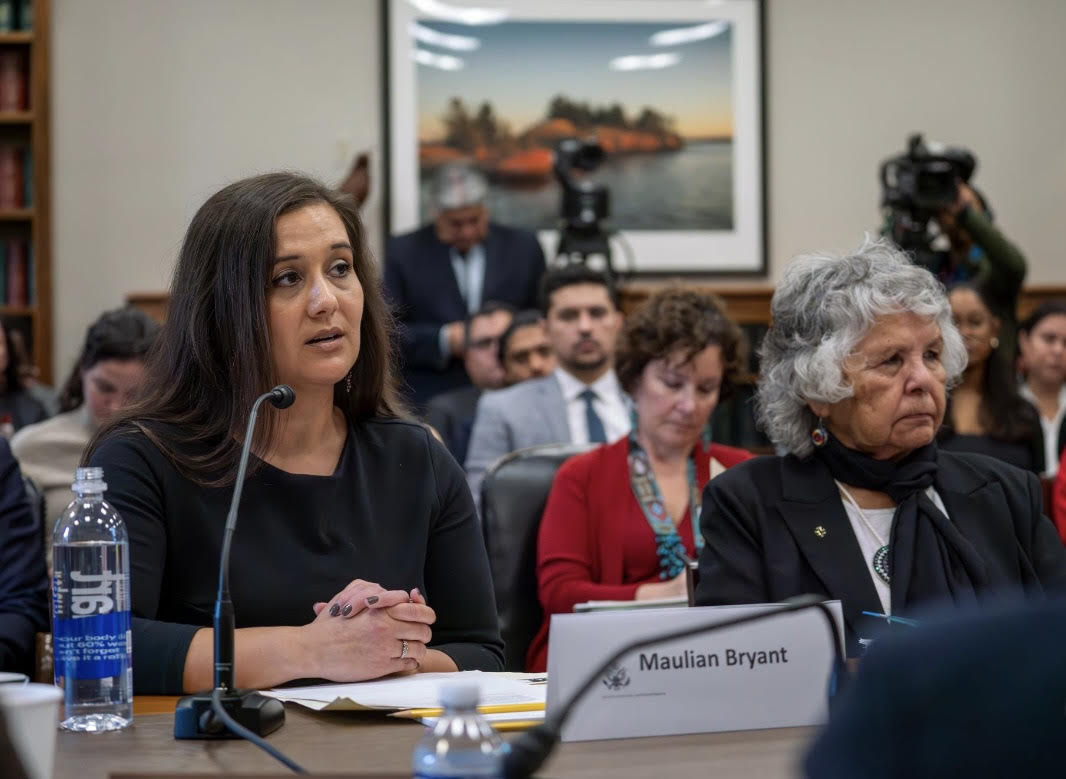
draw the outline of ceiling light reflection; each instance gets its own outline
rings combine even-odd
[[[481,42],[478,38],[472,37],[446,34],[412,21],[408,28],[412,38],[422,43],[456,51],[473,51],[480,47]]]
[[[659,69],[677,65],[681,60],[681,55],[673,52],[651,55],[632,55],[620,57],[610,60],[609,69],[621,71],[629,71],[649,69]]]
[[[650,43],[654,46],[673,46],[712,38],[728,30],[730,26],[730,21],[714,21],[703,24],[660,31],[651,36]]]
[[[462,59],[448,55],[437,54],[424,49],[416,49],[413,52],[412,57],[418,64],[446,71],[455,71],[460,70],[464,67],[464,63]]]
[[[510,15],[506,9],[496,8],[484,8],[450,5],[439,0],[408,0],[410,4],[423,14],[456,23],[476,26],[498,24],[502,22]]]

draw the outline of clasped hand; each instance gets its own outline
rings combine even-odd
[[[316,657],[313,663],[317,677],[337,681],[361,681],[398,673],[417,671],[426,654],[436,616],[419,591],[386,590],[376,583],[356,579],[329,601],[313,604],[315,619],[306,626]],[[405,641],[408,651],[403,651]]]

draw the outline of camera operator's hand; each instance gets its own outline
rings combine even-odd
[[[979,211],[983,211],[980,200],[972,188],[962,181],[957,181],[957,196],[955,202],[949,206],[945,211],[953,217],[957,217],[966,207]]]

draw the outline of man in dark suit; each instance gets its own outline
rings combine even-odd
[[[40,520],[31,509],[18,465],[6,440],[0,439],[0,671],[15,671],[32,675],[34,671],[35,634],[49,629],[49,581],[46,570],[42,544],[43,536]]]
[[[996,777],[1060,777],[1066,774],[1062,747],[1066,733],[1066,662],[1062,659],[1066,637],[1066,600],[1030,603],[1010,602],[986,608],[982,614],[928,616],[918,627],[899,629],[907,632],[878,640],[860,664],[858,675],[832,709],[831,721],[806,759],[806,773],[811,779],[961,777],[980,779]]]
[[[425,421],[439,432],[450,452],[460,464],[464,462],[479,397],[484,389],[497,389],[503,385],[504,373],[498,356],[500,339],[509,328],[514,316],[514,309],[507,304],[492,301],[485,304],[476,312],[468,316],[464,324],[464,366],[472,384],[433,396],[427,406]]]
[[[491,223],[485,200],[489,188],[483,176],[465,163],[443,166],[436,176],[432,193],[435,221],[410,233],[394,237],[387,245],[384,284],[401,327],[401,351],[404,362],[404,373],[414,405],[423,406],[433,395],[471,383],[462,364],[464,319],[488,300],[505,302],[522,309],[536,305],[538,285],[546,267],[543,252],[534,233]]]

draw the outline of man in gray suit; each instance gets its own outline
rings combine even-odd
[[[480,507],[480,488],[486,469],[502,456],[525,447],[555,443],[607,443],[627,434],[630,428],[629,404],[614,375],[613,360],[616,339],[622,323],[615,290],[607,277],[580,264],[549,271],[542,280],[540,300],[545,316],[547,334],[558,363],[552,375],[526,381],[498,391],[483,394],[479,400],[466,461],[467,478],[476,504]]]

